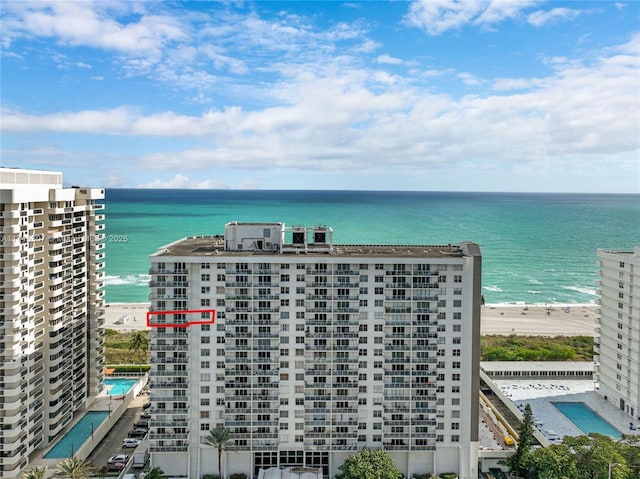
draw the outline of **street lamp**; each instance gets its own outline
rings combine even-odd
[[[608,479],[612,479],[612,467],[616,465],[621,465],[618,463],[608,463]]]
[[[95,423],[91,422],[91,435],[92,439],[94,435],[94,424]]]

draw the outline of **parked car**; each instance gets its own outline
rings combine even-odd
[[[140,441],[140,440],[133,438],[126,438],[123,440],[122,447],[125,448],[135,448],[139,445]]]
[[[135,423],[134,422],[134,427],[139,428],[149,428],[149,421],[145,419],[142,419]]]
[[[117,455],[111,456],[107,461],[108,464],[117,463],[126,463],[128,459],[129,456],[125,454],[119,454]]]
[[[150,408],[151,407],[151,403],[149,402],[147,402],[142,406],[144,410],[146,410]]]
[[[151,417],[151,413],[150,410],[146,409],[141,415],[141,419],[149,419]]]
[[[136,428],[128,432],[128,437],[132,438],[143,437],[147,435],[148,429],[144,428]]]
[[[122,471],[126,466],[126,464],[122,462],[117,462],[113,463],[108,463],[107,466],[107,471]]]

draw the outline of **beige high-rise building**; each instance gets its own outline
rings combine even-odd
[[[62,186],[62,174],[58,172],[0,168],[0,478],[16,478],[35,451],[50,444],[66,424],[94,398],[100,389],[104,366],[103,325],[103,290],[104,244],[102,202],[104,190]]]
[[[598,390],[601,395],[627,413],[634,420],[640,420],[640,246],[636,246],[633,251],[618,251],[598,250],[598,262],[600,269],[599,292],[600,314],[595,347],[596,377],[599,386]]]
[[[416,473],[455,471],[463,478],[477,477],[481,259],[480,247],[472,242],[455,245],[333,245],[333,230],[326,226],[286,228],[283,223],[232,223],[226,224],[224,235],[186,238],[163,247],[150,257],[152,323],[151,338],[151,462],[173,477],[197,478],[218,472],[217,450],[205,442],[210,430],[221,424],[229,430],[233,443],[224,454],[223,470],[256,476],[260,468],[296,466],[321,467],[325,477],[333,477],[347,457],[362,448],[385,448],[407,478]],[[216,309],[215,324],[185,324],[207,321],[208,313],[185,311]]]

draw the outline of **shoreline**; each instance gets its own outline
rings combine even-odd
[[[539,336],[594,336],[599,305],[593,304],[554,304],[536,305],[519,303],[517,304],[487,304],[481,307],[481,335],[516,335]],[[137,303],[106,303],[105,312],[105,328],[123,332],[148,329],[146,322],[146,316],[150,303],[145,301]]]

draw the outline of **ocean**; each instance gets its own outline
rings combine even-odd
[[[483,292],[486,302],[492,304],[586,304],[595,302],[597,273],[596,250],[600,248],[630,251],[640,243],[640,195],[435,192],[199,190],[106,189],[106,302],[143,302],[148,300],[148,256],[162,246],[186,236],[223,234],[225,222],[235,221],[284,222],[288,225],[327,225],[334,229],[334,244],[444,244],[473,241],[481,246],[483,254]]]

